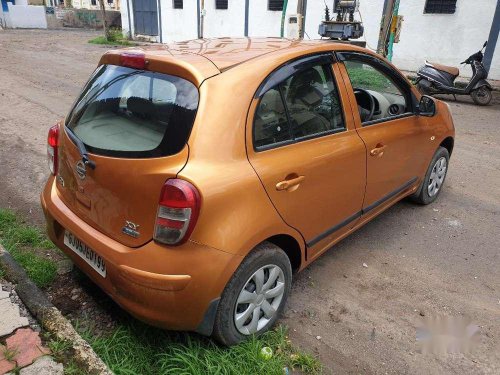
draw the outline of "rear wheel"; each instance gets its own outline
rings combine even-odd
[[[264,242],[256,247],[244,260],[227,285],[222,295],[217,312],[214,326],[213,337],[222,344],[228,346],[237,344],[245,340],[252,335],[258,335],[270,329],[281,314],[290,291],[292,278],[292,271],[289,259],[282,249],[268,242]]]
[[[472,91],[471,94],[470,94],[474,102],[478,105],[485,106],[489,104],[491,102],[492,96],[491,90],[486,86],[484,86]]]
[[[432,203],[438,196],[442,189],[447,174],[449,159],[449,153],[447,149],[443,147],[439,147],[434,156],[430,164],[419,190],[413,195],[410,198],[417,203],[425,205]]]

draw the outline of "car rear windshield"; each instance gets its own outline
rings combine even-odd
[[[196,114],[199,96],[197,88],[190,82],[180,77],[111,65],[102,65],[94,72],[68,117],[67,125],[85,145],[90,153],[117,157],[136,158],[158,157],[176,154],[183,149],[189,136]]]

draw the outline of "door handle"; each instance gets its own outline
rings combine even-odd
[[[290,191],[294,191],[303,180],[304,182],[305,176],[298,176],[293,178],[292,178],[281,181],[276,184],[276,190],[281,191],[285,190]]]
[[[375,148],[370,151],[370,155],[373,156],[381,157],[383,155],[384,151],[387,146],[380,143],[378,144],[377,144]]]

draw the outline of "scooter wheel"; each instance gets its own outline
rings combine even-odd
[[[488,105],[491,102],[492,96],[491,90],[487,87],[483,86],[473,91],[470,94],[475,104],[479,105],[484,106]]]

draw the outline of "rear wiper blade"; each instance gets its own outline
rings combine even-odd
[[[75,134],[67,125],[65,128],[67,133],[71,139],[76,145],[79,150],[82,160],[84,164],[89,166],[90,168],[94,170],[96,166],[95,162],[89,159],[88,152],[85,146],[85,145]]]

